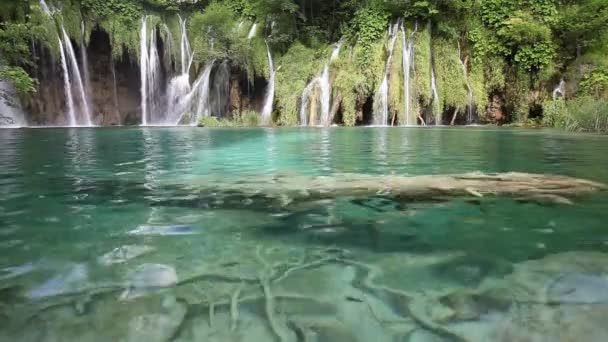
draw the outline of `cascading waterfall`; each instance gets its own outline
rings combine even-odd
[[[142,125],[155,124],[155,119],[152,115],[158,112],[161,86],[160,83],[160,60],[157,47],[157,33],[155,28],[151,28],[148,35],[147,18],[143,17],[140,35],[140,66],[141,88],[141,101]]]
[[[262,122],[267,125],[270,121],[273,110],[274,99],[275,91],[275,77],[276,71],[273,64],[272,55],[268,44],[266,41],[268,59],[270,76],[267,91],[265,96],[264,105],[262,111]]]
[[[474,102],[474,97],[472,88],[469,80],[467,68],[465,61],[463,60],[461,46],[459,41],[457,41],[458,45],[459,59],[463,72],[464,77],[468,91],[468,112],[467,123],[471,124],[473,120]]]
[[[320,90],[321,116],[321,125],[325,126],[329,126],[331,122],[330,112],[331,100],[330,69],[330,62],[338,58],[342,44],[341,42],[336,45],[331,54],[329,62],[325,64],[322,74],[318,77],[312,80],[304,89],[302,96],[300,111],[300,123],[303,127],[308,125],[308,109],[309,99],[315,87],[318,86]],[[315,124],[312,121],[311,124]]]
[[[71,40],[66,31],[63,24],[61,23],[58,34],[58,39],[64,83],[64,90],[66,94],[66,101],[68,121],[69,126],[92,126],[90,104],[88,93],[82,78],[80,69]],[[88,60],[86,54],[86,48],[84,36],[84,25],[82,22],[82,44],[81,50],[82,68],[86,78],[88,76]],[[54,11],[49,7],[44,0],[40,0],[40,5],[46,15],[51,19]],[[81,113],[82,119],[78,120],[77,113]]]
[[[198,100],[195,107],[194,112],[196,115],[192,121],[191,119],[191,125],[196,125],[201,118],[210,115],[210,111],[209,96],[210,88],[211,72],[216,61],[212,61],[206,65],[199,79],[195,82],[194,89],[197,93],[196,93]]]
[[[389,52],[384,76],[375,98],[374,105],[375,105],[373,123],[375,125],[382,126],[387,125],[389,113],[389,81],[391,65],[392,65],[393,52],[398,33],[399,24],[397,23],[389,27]]]
[[[84,125],[88,126],[92,126],[91,115],[85,90],[84,85],[71,41],[65,30],[63,26],[61,28],[63,35],[64,40],[63,47],[66,56],[69,62],[70,70],[76,84],[77,91],[80,98],[81,111],[83,111],[84,115]],[[77,121],[76,124],[80,124]]]
[[[74,106],[74,101],[72,95],[71,85],[70,78],[66,56],[65,51],[62,40],[58,37],[58,41],[60,48],[61,63],[63,72],[64,86],[64,90],[66,94],[67,102],[68,118],[68,122],[69,126],[76,126],[76,116]]]
[[[417,23],[408,40],[404,25],[401,26],[402,36],[402,45],[404,84],[405,113],[406,121],[404,124],[407,126],[412,126],[416,124],[416,117],[411,115],[410,111],[411,101],[411,71],[413,67],[414,53],[414,35],[417,30]],[[388,116],[388,107],[386,110]]]
[[[13,127],[19,127],[26,126],[26,122],[24,114],[21,108],[21,105],[14,88],[10,82],[0,80],[0,127],[4,126]]]

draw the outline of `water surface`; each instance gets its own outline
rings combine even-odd
[[[601,302],[608,286],[596,278],[608,270],[593,268],[608,250],[607,214],[608,198],[605,192],[577,197],[571,206],[524,202],[511,198],[405,201],[381,194],[370,196],[339,196],[305,202],[235,191],[223,192],[205,185],[206,180],[240,181],[273,176],[337,176],[344,173],[379,175],[416,175],[514,171],[565,175],[608,183],[608,137],[567,134],[551,131],[484,129],[412,129],[390,128],[348,129],[254,129],[138,128],[134,129],[90,129],[0,130],[0,319],[0,337],[16,340],[114,340],[377,341],[452,340],[464,335],[470,340],[517,340],[500,321],[518,322],[512,307],[523,299],[509,293],[507,304],[496,308],[489,299],[466,310],[444,299],[463,291],[483,292],[501,282],[508,285],[514,275],[531,273],[537,263],[552,263],[564,255],[577,256],[580,264],[555,267],[553,277],[528,286],[548,292],[564,286]],[[560,325],[544,321],[522,333],[521,337],[563,335]],[[594,322],[582,314],[570,312],[570,319]],[[464,320],[462,311],[478,313]],[[421,315],[432,321],[435,325],[421,323]],[[453,313],[444,317],[433,310]]]

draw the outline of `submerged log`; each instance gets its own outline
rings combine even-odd
[[[412,176],[353,174],[338,174],[331,176],[309,176],[287,175],[264,176],[242,179],[223,179],[197,178],[192,180],[191,184],[215,191],[230,191],[275,197],[287,196],[291,199],[328,198],[339,196],[383,195],[417,199],[440,197],[469,197],[506,196],[518,199],[556,199],[555,204],[570,204],[565,197],[608,190],[608,186],[596,182],[564,176],[522,173],[512,172],[508,173],[488,174],[475,172],[465,174]]]

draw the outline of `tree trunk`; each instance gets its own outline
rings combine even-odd
[[[455,108],[450,124],[450,126],[453,126],[455,123],[456,118],[459,112],[459,108],[457,108],[459,107]]]
[[[421,115],[418,115],[419,120],[421,121],[421,125],[424,126],[426,126],[426,123],[424,119]]]

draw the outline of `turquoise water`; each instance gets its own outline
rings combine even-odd
[[[565,336],[571,333],[563,324],[542,321],[514,338],[500,321],[519,322],[512,307],[523,300],[511,292],[499,307],[487,298],[488,288],[509,287],[515,275],[528,274],[536,263],[552,263],[567,254],[579,264],[547,267],[556,278],[528,286],[550,289],[562,284],[563,274],[577,274],[567,285],[602,309],[608,281],[598,261],[608,250],[608,194],[600,192],[575,197],[572,205],[534,203],[511,197],[431,199],[403,199],[384,194],[328,196],[307,200],[220,188],[224,184],[280,177],[316,176],[337,177],[344,173],[371,175],[441,175],[479,171],[488,173],[513,171],[562,175],[608,183],[608,137],[528,130],[363,128],[359,129],[240,129],[157,128],[153,129],[82,129],[0,130],[0,339],[29,341],[108,340],[255,341],[369,341],[494,340],[524,340],[532,336]],[[475,292],[477,315],[463,319],[462,307],[444,299],[464,291]],[[545,306],[541,310],[575,310],[564,304]],[[594,322],[585,314],[568,312],[571,318]],[[426,312],[427,323],[416,310]]]

